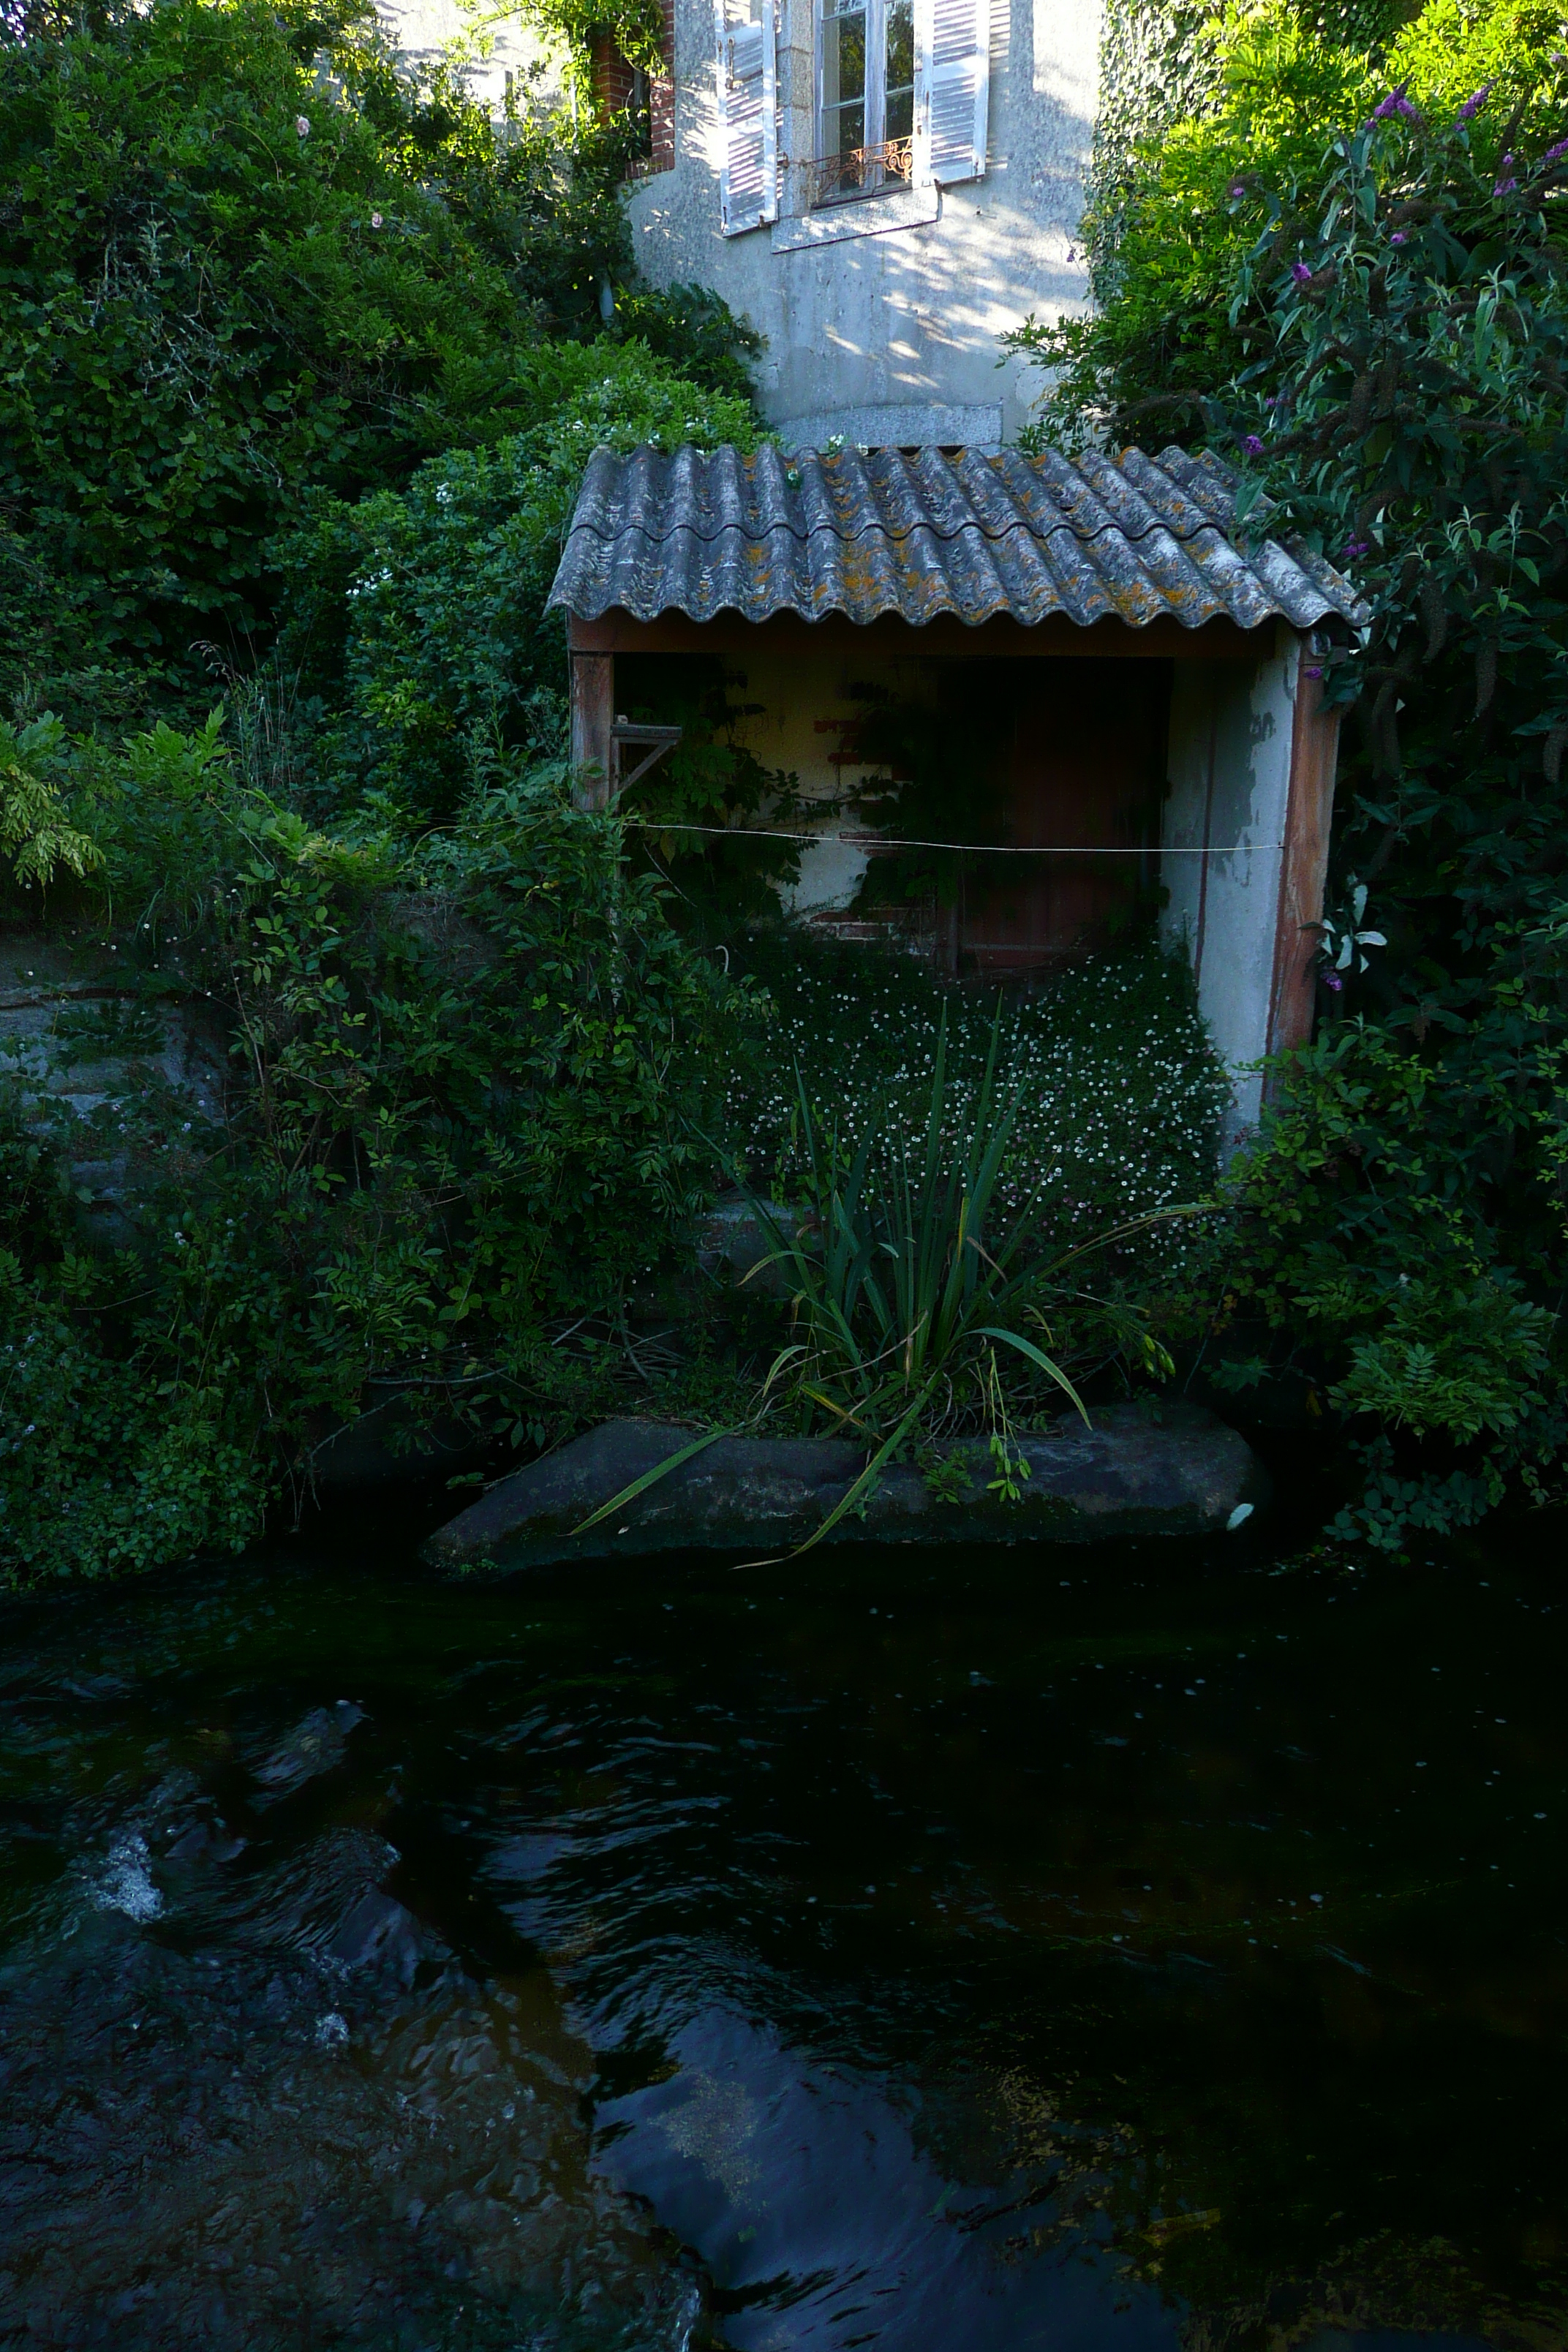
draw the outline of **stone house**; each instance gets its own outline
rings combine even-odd
[[[638,263],[653,284],[696,282],[715,289],[765,338],[757,378],[762,408],[787,443],[812,446],[837,435],[858,446],[998,446],[1024,423],[1034,393],[1022,362],[998,364],[1000,335],[1032,313],[1049,320],[1084,309],[1088,284],[1077,241],[1099,94],[1100,0],[664,0],[668,74],[647,82],[632,75],[603,38],[594,58],[600,105],[647,107],[650,145],[629,205]]]

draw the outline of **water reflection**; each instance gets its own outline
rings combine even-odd
[[[1548,1576],[1470,1551],[1412,1570],[1279,1561],[1227,1546],[1207,1559],[1147,1551],[1088,1563],[819,1559],[763,1580],[701,1566],[451,1591],[420,1582],[404,1557],[302,1553],[14,1612],[5,1653],[0,2089],[0,2343],[610,2347],[1089,2347],[1118,2352],[1553,2349],[1568,2342],[1568,2178],[1562,1619]]]

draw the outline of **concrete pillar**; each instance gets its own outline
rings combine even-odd
[[[1313,925],[1321,916],[1332,801],[1336,730],[1297,634],[1280,625],[1257,665],[1179,660],[1174,664],[1169,750],[1170,793],[1163,814],[1161,871],[1170,898],[1162,921],[1168,940],[1182,943],[1194,971],[1200,1009],[1233,1078],[1233,1111],[1224,1142],[1227,1155],[1258,1123],[1263,1101],[1262,1058],[1308,1038],[1311,1025]]]

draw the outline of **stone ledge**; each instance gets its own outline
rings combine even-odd
[[[791,252],[933,223],[940,215],[940,194],[935,184],[874,194],[782,219],[772,226],[771,247],[774,253]]]
[[[585,1535],[574,1532],[596,1508],[691,1441],[691,1431],[645,1420],[609,1423],[502,1480],[430,1538],[424,1552],[429,1563],[455,1572],[511,1570],[685,1550],[770,1553],[805,1542],[848,1488],[866,1458],[860,1447],[837,1439],[721,1438]],[[1097,1412],[1089,1430],[1074,1416],[1018,1442],[1032,1474],[1016,1504],[989,1496],[990,1455],[978,1440],[962,1449],[973,1483],[965,1498],[947,1503],[931,1495],[919,1471],[905,1464],[888,1468],[864,1510],[835,1528],[832,1542],[935,1545],[1081,1544],[1137,1537],[1201,1537],[1219,1533],[1268,1498],[1268,1477],[1242,1437],[1203,1408],[1176,1403],[1148,1410],[1125,1405]]]

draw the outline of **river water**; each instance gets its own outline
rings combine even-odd
[[[527,2352],[1559,2352],[1568,2341],[1568,1652],[1560,1525],[1543,1520],[1398,1566],[1280,1554],[1262,1531],[1205,1547],[998,1555],[827,1554],[761,1571],[686,1560],[453,1588],[418,1571],[411,1534],[358,1528],[138,1584],[8,1607],[0,1623],[4,1796],[0,1881],[0,2342],[7,2347],[527,2347]]]

